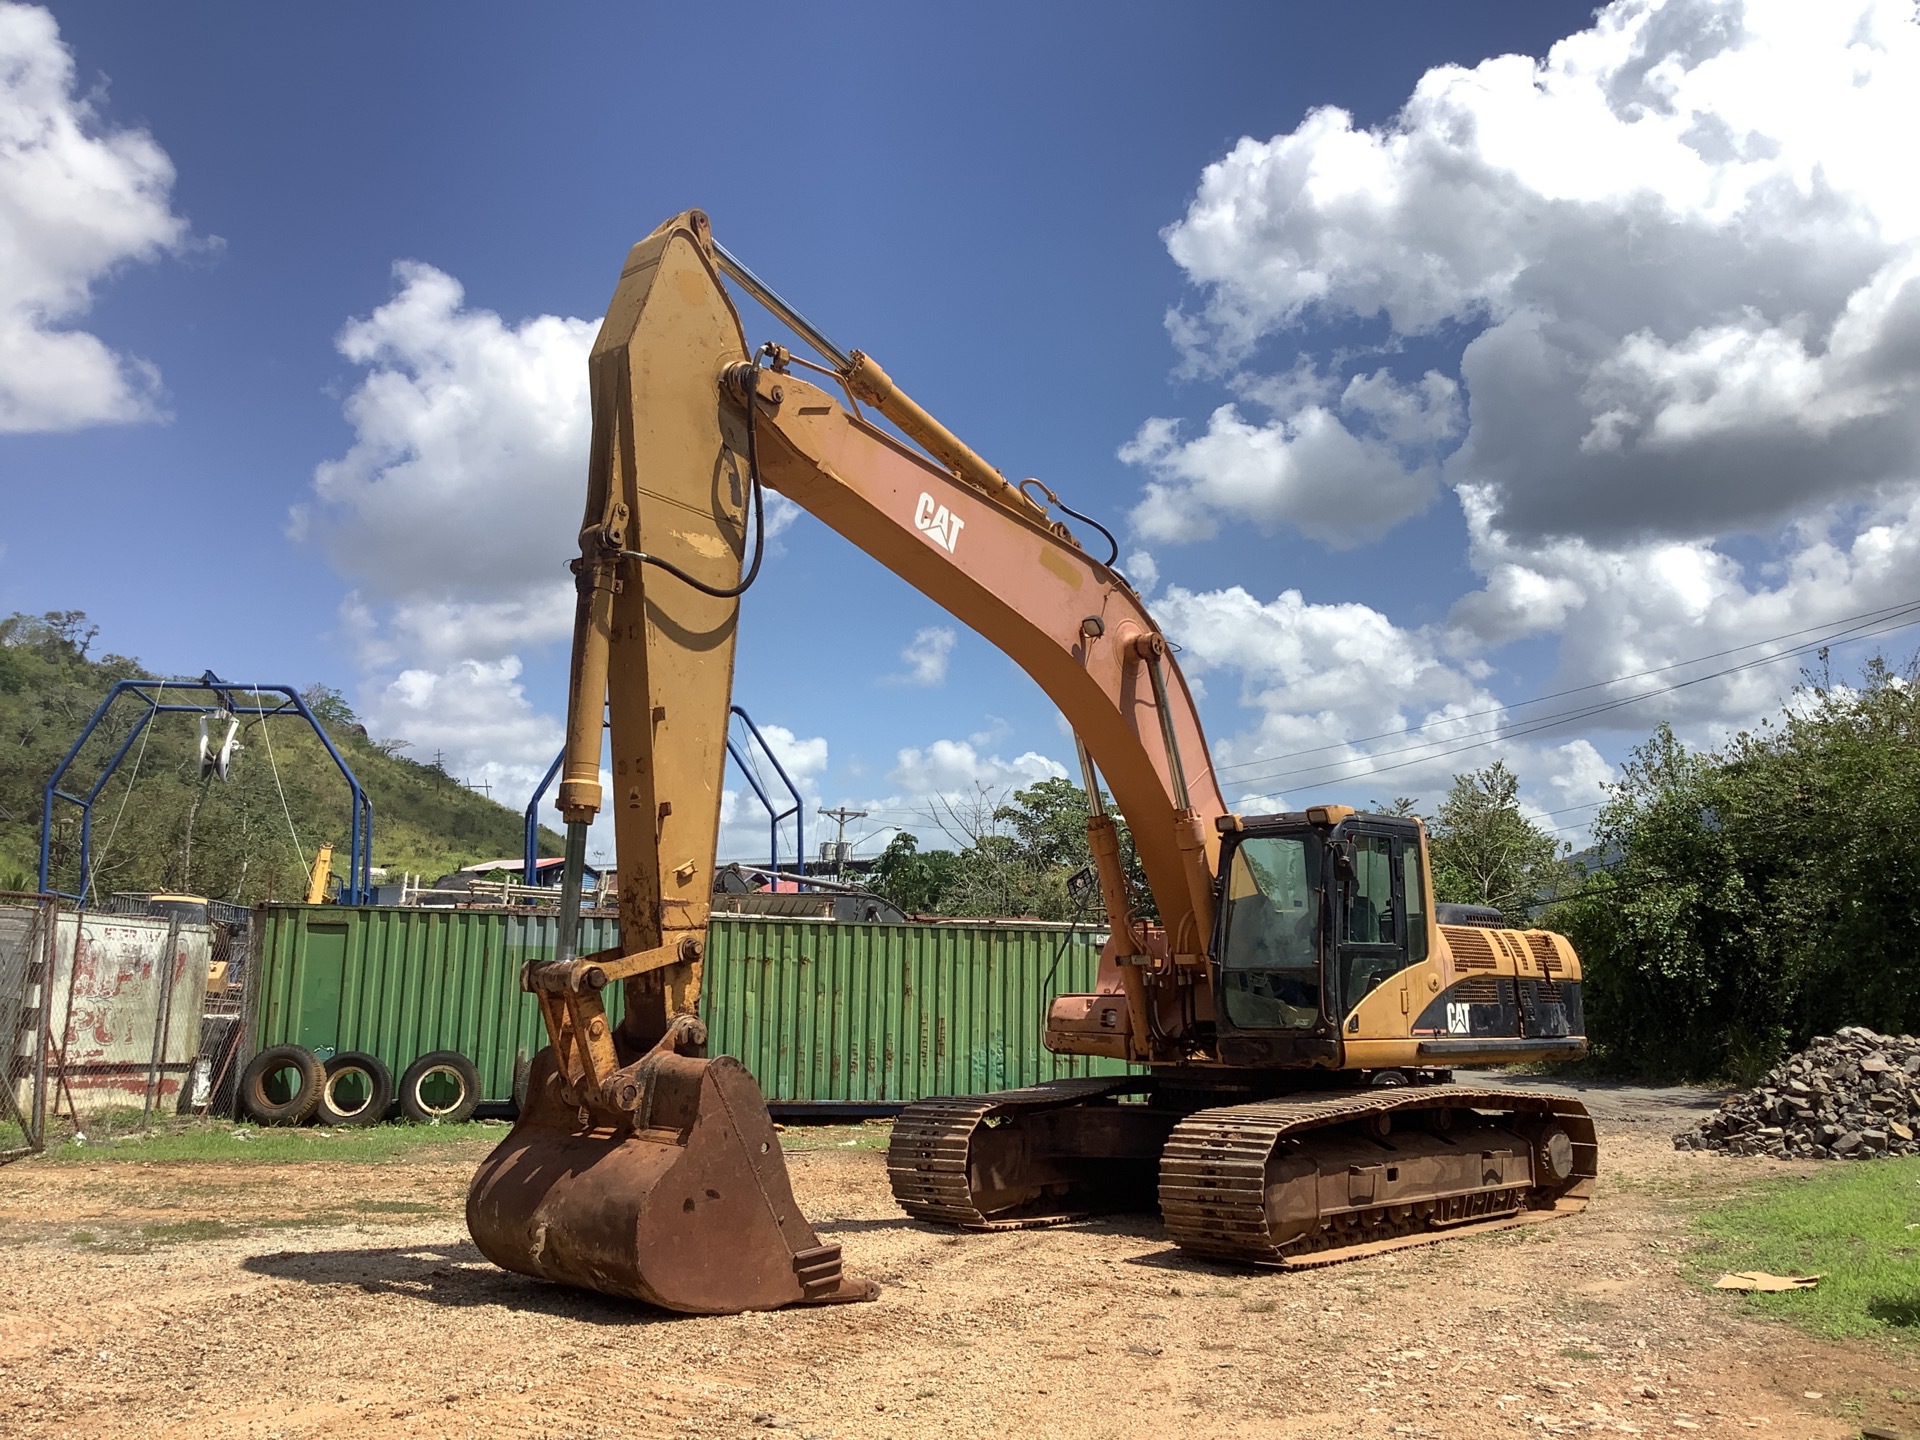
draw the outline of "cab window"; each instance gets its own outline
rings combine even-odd
[[[1221,956],[1224,1011],[1229,1024],[1242,1029],[1306,1029],[1320,1022],[1320,971],[1317,927],[1321,853],[1318,838],[1308,835],[1250,837],[1235,848],[1229,867],[1224,942]]]
[[[1402,849],[1403,887],[1407,920],[1407,958],[1409,965],[1425,961],[1428,951],[1427,920],[1424,877],[1419,844],[1417,839],[1398,842]]]

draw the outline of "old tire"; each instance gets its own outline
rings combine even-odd
[[[246,1066],[239,1085],[241,1108],[255,1120],[264,1125],[298,1125],[309,1119],[318,1104],[326,1078],[324,1065],[315,1053],[299,1045],[278,1045],[259,1052]]]
[[[390,1068],[376,1056],[363,1052],[345,1052],[325,1062],[325,1079],[314,1115],[318,1123],[333,1126],[364,1126],[376,1124],[384,1119],[394,1099],[394,1081]]]
[[[417,1059],[402,1076],[399,1096],[401,1111],[408,1120],[422,1124],[442,1124],[461,1123],[471,1118],[480,1100],[480,1082],[476,1066],[458,1051],[447,1050],[429,1053]]]

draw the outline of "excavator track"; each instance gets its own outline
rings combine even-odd
[[[888,1151],[889,1180],[896,1202],[914,1219],[974,1230],[1006,1230],[1041,1227],[1083,1217],[1105,1207],[1095,1204],[1038,1205],[1011,1216],[986,1213],[977,1206],[973,1160],[976,1135],[991,1122],[1035,1116],[1142,1088],[1137,1076],[1062,1080],[998,1093],[928,1099],[907,1106],[895,1121]]]
[[[1279,1268],[1309,1268],[1480,1231],[1502,1229],[1583,1210],[1593,1189],[1597,1160],[1593,1126],[1582,1104],[1571,1097],[1443,1085],[1330,1095],[1320,1092],[1194,1112],[1175,1127],[1161,1156],[1159,1198],[1168,1238],[1187,1251],[1214,1259]],[[1493,1136],[1520,1138],[1518,1129],[1494,1128],[1509,1123],[1543,1135],[1564,1132],[1569,1152],[1566,1177],[1540,1183],[1542,1162],[1529,1162],[1521,1174],[1510,1156],[1483,1151],[1481,1184],[1399,1192],[1380,1178],[1395,1175],[1390,1146],[1376,1145],[1378,1164],[1338,1164],[1332,1141],[1390,1135],[1395,1122],[1452,1144],[1439,1121],[1442,1112],[1472,1112],[1480,1127],[1459,1132],[1462,1143]],[[1309,1178],[1321,1198],[1313,1216],[1288,1228],[1274,1212],[1275,1152],[1296,1152],[1318,1168]],[[1344,1203],[1326,1204],[1329,1185],[1339,1201],[1343,1178],[1351,1186]]]

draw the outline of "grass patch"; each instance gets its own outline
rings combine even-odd
[[[339,1164],[421,1163],[477,1158],[508,1133],[503,1121],[432,1126],[388,1125],[349,1129],[256,1127],[228,1122],[188,1120],[112,1138],[109,1142],[55,1143],[28,1164],[91,1164],[120,1161],[282,1164],[312,1161]]]
[[[1743,1197],[1702,1213],[1694,1224],[1707,1242],[1691,1262],[1696,1279],[1707,1285],[1727,1271],[1759,1270],[1777,1274],[1823,1274],[1814,1290],[1743,1296],[1743,1303],[1756,1312],[1784,1319],[1816,1334],[1834,1338],[1869,1337],[1920,1345],[1920,1227],[1920,1204],[1920,1157],[1838,1164],[1812,1175],[1764,1183]]]
[[[794,1153],[823,1150],[846,1149],[874,1151],[887,1149],[891,1134],[891,1122],[880,1121],[849,1125],[788,1124],[779,1136],[782,1150]]]

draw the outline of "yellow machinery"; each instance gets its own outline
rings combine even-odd
[[[1442,915],[1434,903],[1420,822],[1327,806],[1282,815],[1236,815],[1223,803],[1194,702],[1163,635],[1108,553],[1090,554],[1060,516],[1100,529],[1035,480],[1014,486],[900,391],[868,356],[838,349],[723,249],[697,210],[666,222],[630,252],[591,357],[593,444],[579,556],[567,751],[558,800],[568,831],[559,956],[527,970],[551,1043],[535,1060],[522,1117],[472,1182],[467,1221],[481,1250],[505,1268],[686,1311],[717,1312],[870,1298],[798,1211],[760,1091],[735,1059],[706,1056],[698,1012],[740,598],[761,565],[763,485],[784,494],[1000,648],[1034,678],[1072,724],[1091,809],[1087,827],[1110,932],[1094,992],[1055,1000],[1044,1037],[1051,1050],[1134,1061],[1144,1073],[917,1103],[896,1124],[888,1161],[895,1197],[911,1216],[971,1229],[1030,1224],[1156,1202],[1172,1239],[1196,1253],[1271,1266],[1310,1264],[1563,1213],[1584,1204],[1596,1167],[1592,1124],[1575,1100],[1446,1084],[1451,1066],[1583,1053],[1579,961],[1563,937]],[[587,824],[610,803],[618,845],[620,945],[599,954],[573,953]],[[813,362],[773,344],[751,353],[723,276],[773,310],[819,354]],[[1129,893],[1102,785],[1129,826],[1159,918],[1146,923]],[[611,735],[612,795],[600,783],[603,707]],[[625,1016],[611,1026],[603,991],[622,986]],[[893,423],[912,446],[865,417],[865,405]]]

